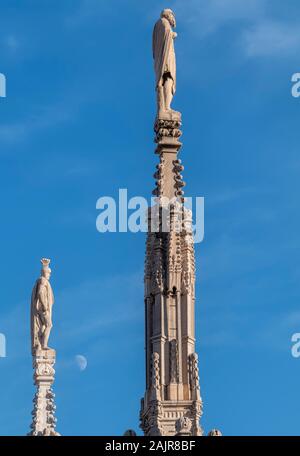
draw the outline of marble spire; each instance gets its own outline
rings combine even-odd
[[[52,388],[54,381],[55,372],[54,368],[56,357],[56,352],[48,346],[49,337],[52,327],[52,307],[54,303],[54,296],[50,282],[51,270],[49,266],[51,260],[44,258],[41,261],[42,265],[41,274],[34,286],[31,299],[31,348],[33,360],[34,378],[34,383],[36,387],[36,391],[33,402],[34,406],[32,413],[32,419],[30,435],[35,436],[53,436],[60,435],[55,431],[56,425],[54,395]]]
[[[185,184],[182,176],[183,166],[178,156],[181,146],[181,114],[170,107],[176,87],[176,63],[174,45],[174,40],[178,35],[172,30],[176,25],[175,14],[170,10],[164,10],[154,27],[153,38],[153,52],[156,81],[157,103],[157,114],[154,127],[155,134],[156,150],[159,160],[154,176],[156,184],[153,193],[156,198],[156,205],[149,210],[149,225],[146,245],[145,278],[146,357],[146,392],[142,400],[140,416],[142,429],[145,435],[152,436],[191,435],[198,436],[204,434],[200,425],[202,406],[199,382],[198,357],[195,351],[195,266],[191,211],[184,207],[183,190]]]

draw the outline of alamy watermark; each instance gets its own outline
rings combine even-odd
[[[300,97],[300,73],[294,73],[292,76],[291,81],[294,83],[291,90],[291,93],[294,98],[296,98]]]
[[[294,333],[292,336],[291,341],[293,344],[291,348],[291,353],[294,358],[299,358],[300,356],[300,333]]]
[[[133,233],[144,232],[156,232],[185,231],[193,234],[195,244],[196,243],[202,242],[204,238],[204,197],[176,197],[169,199],[165,197],[157,198],[151,198],[150,203],[143,197],[139,196],[135,196],[128,199],[128,193],[127,189],[119,189],[118,199],[107,196],[100,197],[97,201],[96,208],[101,211],[96,220],[96,228],[101,233],[129,232]]]
[[[6,78],[4,74],[0,73],[0,97],[5,98],[6,96]]]
[[[6,338],[4,334],[0,333],[0,358],[5,358],[6,356]]]

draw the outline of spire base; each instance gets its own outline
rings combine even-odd
[[[55,394],[53,393],[52,386],[54,382],[55,371],[54,367],[56,359],[56,352],[52,349],[37,349],[33,353],[34,382],[36,386],[36,393],[33,401],[34,407],[32,414],[33,417],[31,427],[30,436],[59,436],[55,429],[56,425],[55,411],[56,407],[54,403]]]

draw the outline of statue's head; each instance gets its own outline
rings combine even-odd
[[[51,276],[51,270],[49,266],[50,262],[50,259],[43,258],[42,260],[41,258],[42,267],[41,274],[45,279],[49,280]]]
[[[169,21],[170,25],[174,28],[176,27],[176,21],[174,12],[170,9],[164,9],[161,13],[161,18],[165,18]]]

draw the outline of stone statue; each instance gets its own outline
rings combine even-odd
[[[49,268],[50,260],[43,258],[41,261],[42,265],[41,276],[36,282],[32,292],[31,305],[31,328],[32,350],[33,355],[38,350],[50,350],[48,346],[48,342],[52,326],[52,308],[54,301],[53,292],[49,281],[51,274],[51,269]]]
[[[190,419],[186,416],[182,416],[176,421],[175,425],[176,431],[176,435],[179,436],[189,436],[191,435],[192,423]]]
[[[175,113],[171,108],[171,103],[176,90],[176,62],[174,46],[174,40],[177,35],[172,29],[176,27],[176,23],[175,16],[172,10],[168,9],[164,9],[159,20],[155,24],[153,32],[153,51],[154,65],[156,76],[157,106],[158,116],[162,113],[171,112]]]

